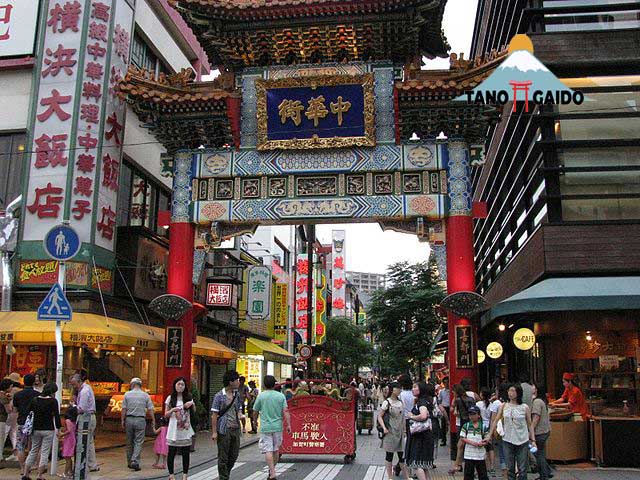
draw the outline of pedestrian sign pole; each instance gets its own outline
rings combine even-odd
[[[56,398],[60,408],[62,401],[62,392],[63,384],[62,380],[64,355],[61,326],[61,321],[72,321],[72,309],[65,295],[66,269],[65,262],[73,258],[79,252],[81,244],[78,234],[67,223],[55,227],[48,232],[43,241],[45,252],[53,259],[59,261],[58,284],[54,285],[49,293],[38,309],[38,320],[56,320],[55,332],[56,352],[56,383],[58,388]],[[52,448],[51,475],[57,475],[57,467],[58,437],[54,434]]]

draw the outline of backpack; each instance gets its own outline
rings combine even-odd
[[[472,398],[467,395],[463,395],[465,396],[461,398],[460,397],[461,403],[460,403],[463,408],[459,410],[460,416],[460,418],[466,422],[469,420],[469,416],[468,412],[470,407],[475,406],[475,402]]]

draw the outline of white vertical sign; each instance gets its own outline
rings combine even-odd
[[[346,315],[346,261],[345,238],[345,230],[332,230],[332,263],[331,267],[332,271],[332,317],[342,317]]]
[[[247,317],[259,320],[267,320],[270,318],[271,306],[271,294],[272,274],[270,266],[252,266],[248,268],[247,279]]]
[[[96,207],[96,221],[94,230],[95,244],[110,251],[114,249],[116,226],[117,196],[119,185],[120,169],[126,112],[126,103],[118,97],[116,89],[118,83],[125,75],[129,61],[132,35],[134,12],[132,8],[126,0],[115,0],[114,24],[111,34],[109,71],[104,73],[108,76],[108,88],[104,93],[106,97],[106,117],[102,139],[103,147],[98,160],[99,180],[96,185],[97,196]]]
[[[74,112],[80,99],[76,89],[82,55],[81,49],[83,25],[88,14],[88,0],[72,0],[65,2],[51,2],[45,13],[44,44],[37,71],[38,85],[32,129],[31,160],[29,170],[28,190],[26,195],[23,240],[41,241],[48,231],[63,220],[69,167],[74,158],[72,153]]]

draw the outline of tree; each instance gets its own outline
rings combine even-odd
[[[388,268],[387,277],[390,286],[386,289],[375,292],[367,311],[369,326],[375,341],[379,346],[378,358],[382,373],[396,374],[402,372],[408,372],[414,368],[421,376],[423,363],[431,353],[436,334],[445,319],[438,312],[436,307],[447,293],[439,282],[436,263],[432,261],[428,264],[423,262],[411,265],[407,262],[396,263]]]
[[[364,329],[354,324],[350,319],[343,317],[332,317],[327,322],[327,335],[325,343],[323,345],[323,350],[331,356],[335,375],[337,382],[346,375],[350,375],[357,376],[358,367],[370,365],[373,358],[373,347],[364,337],[365,332]]]

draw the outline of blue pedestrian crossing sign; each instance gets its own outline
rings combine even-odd
[[[55,283],[39,307],[37,313],[38,320],[47,321],[70,321],[72,318],[72,308],[66,297],[62,288],[58,283]]]
[[[66,261],[71,259],[80,251],[81,243],[78,234],[73,228],[67,225],[58,225],[50,230],[44,238],[44,248],[46,252],[52,259],[60,261]]]

